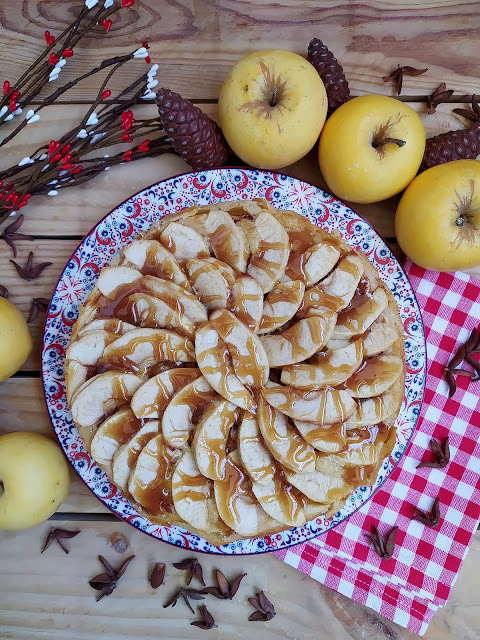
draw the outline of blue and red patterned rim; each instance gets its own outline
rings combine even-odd
[[[117,516],[149,535],[171,544],[200,552],[230,555],[269,552],[307,541],[338,525],[363,505],[383,483],[393,470],[406,450],[419,417],[424,390],[426,371],[426,347],[422,319],[414,292],[402,268],[382,238],[362,216],[329,194],[308,183],[284,174],[242,168],[231,167],[187,173],[156,183],[133,195],[110,212],[86,235],[72,255],[58,281],[46,317],[43,339],[41,369],[46,406],[56,435],[69,461],[89,489]],[[397,437],[394,449],[380,470],[374,486],[358,488],[339,512],[327,520],[322,516],[301,527],[268,536],[236,541],[222,546],[214,546],[202,538],[176,526],[158,526],[139,514],[86,452],[71,416],[66,399],[64,372],[65,353],[80,306],[90,293],[102,268],[110,264],[116,253],[139,233],[145,231],[162,216],[194,205],[230,200],[251,199],[262,196],[278,209],[291,209],[309,218],[311,222],[328,230],[337,229],[346,242],[365,255],[378,270],[381,278],[389,287],[398,303],[405,334],[406,372],[405,395],[397,421]]]

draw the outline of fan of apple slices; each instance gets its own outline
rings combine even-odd
[[[327,233],[293,211],[278,211],[261,199],[194,207],[159,220],[147,233],[125,246],[112,265],[101,270],[96,286],[81,309],[66,355],[65,378],[72,417],[91,456],[137,509],[155,523],[182,526],[218,545],[240,538],[259,536],[306,524],[309,520],[337,512],[355,487],[375,482],[379,467],[395,443],[395,423],[404,395],[404,348],[401,325],[395,300],[369,262],[335,235]]]

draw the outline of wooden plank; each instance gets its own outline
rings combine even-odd
[[[135,50],[143,39],[149,42],[152,61],[160,64],[160,83],[191,98],[217,98],[223,80],[231,65],[244,55],[257,49],[284,48],[305,55],[310,38],[318,37],[330,45],[343,66],[354,94],[373,92],[390,94],[394,88],[381,80],[400,63],[430,70],[423,76],[405,78],[403,95],[427,95],[443,81],[460,93],[467,94],[480,91],[480,71],[476,63],[480,9],[477,0],[407,0],[387,3],[376,0],[366,3],[362,0],[314,0],[274,2],[224,0],[213,2],[182,0],[172,3],[160,3],[156,0],[144,0],[113,16],[113,27],[108,35],[99,27],[99,33],[86,39],[62,72],[60,81],[68,81],[80,74],[79,69],[93,68],[103,59]],[[82,3],[25,1],[22,6],[15,0],[3,0],[0,12],[3,76],[12,82],[22,74],[43,49],[45,29],[56,35],[72,20]],[[125,65],[108,84],[114,92],[126,86],[145,69],[144,61],[140,60]],[[100,80],[98,76],[78,85],[64,96],[70,100],[90,100],[97,95]]]
[[[78,187],[69,188],[55,197],[35,196],[24,210],[26,218],[23,228],[24,232],[40,236],[71,235],[84,236],[94,224],[125,198],[154,182],[189,170],[186,164],[176,156],[169,155],[152,159],[147,159],[119,166]],[[50,106],[43,111],[41,122],[24,129],[7,147],[9,152],[0,155],[0,168],[5,168],[26,156],[37,146],[59,136],[75,126],[89,107],[83,105]],[[453,108],[464,104],[441,104],[436,114],[430,116],[426,114],[426,105],[421,103],[410,103],[421,116],[429,137],[444,131],[463,127],[463,119],[451,112]],[[399,196],[386,201],[368,205],[353,205],[384,237],[394,237],[394,213]],[[298,177],[324,189],[326,185],[320,173],[315,149],[302,160],[284,169],[285,173]],[[154,105],[140,105],[134,109],[138,117],[153,117],[156,113]],[[217,105],[204,103],[201,108],[212,117],[217,119]],[[5,133],[10,130],[11,124],[5,127]]]
[[[192,556],[190,552],[160,543],[125,524],[101,522],[71,522],[67,520],[55,522],[55,526],[82,530],[78,537],[67,541],[70,551],[68,557],[54,544],[43,555],[39,552],[50,527],[47,523],[25,532],[2,532],[0,543],[2,574],[4,579],[0,581],[0,620],[2,637],[11,639],[86,640],[100,636],[106,640],[137,637],[148,638],[190,639],[200,637],[200,633],[193,630],[189,623],[199,616],[191,614],[182,602],[165,610],[161,607],[177,589],[185,584],[185,572],[174,569],[170,564]],[[218,624],[218,629],[205,636],[232,640],[244,636],[247,629],[251,640],[297,639],[308,640],[327,637],[337,640],[383,639],[412,640],[419,637],[372,611],[321,585],[269,554],[259,556],[219,558],[211,555],[198,555],[207,584],[212,584],[214,570],[219,568],[231,579],[247,571],[234,600],[224,602],[207,595],[205,603]],[[454,640],[477,637],[479,609],[476,588],[477,566],[480,561],[480,540],[477,536],[446,607],[438,611],[425,636],[425,640]],[[97,604],[95,600],[97,594],[87,582],[103,569],[96,556],[103,554],[116,568],[130,554],[136,555],[115,592]],[[253,610],[246,599],[263,589],[276,608],[277,615],[268,623],[249,624],[246,619]],[[156,561],[167,564],[165,584],[155,591],[149,586],[148,577]],[[114,552],[109,543],[110,535],[117,531],[122,532],[130,541],[130,549],[123,555]],[[194,580],[191,587],[200,586]]]
[[[56,441],[44,402],[41,378],[13,378],[0,383],[0,435],[15,431],[31,431],[49,436]],[[70,467],[71,484],[68,497],[60,507],[59,512],[84,512],[101,514],[110,513],[101,501],[97,500],[79,477],[72,467]],[[0,629],[1,627],[1,614],[0,616]],[[2,538],[0,533],[0,544]]]

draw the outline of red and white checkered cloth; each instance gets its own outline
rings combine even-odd
[[[425,270],[407,260],[405,269],[417,296],[425,327],[428,363],[425,395],[421,415],[411,442],[405,454],[391,475],[369,501],[343,523],[314,540],[275,553],[279,558],[327,586],[371,608],[404,627],[422,636],[437,609],[445,605],[480,520],[480,383],[469,383],[469,378],[457,376],[457,390],[453,398],[448,399],[448,386],[442,378],[443,369],[458,346],[466,341],[474,327],[480,328],[480,280],[462,273],[439,273]],[[377,524],[381,533],[387,533],[395,524],[399,527],[394,555],[390,560],[380,560],[363,534]],[[441,441],[449,434],[451,457],[447,469],[415,468],[419,461],[434,459],[428,447],[431,437]],[[441,506],[441,522],[437,528],[429,528],[411,519],[414,506],[429,512],[437,495]]]

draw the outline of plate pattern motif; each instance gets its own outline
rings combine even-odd
[[[190,173],[168,179],[153,185],[134,195],[114,209],[97,224],[75,250],[58,281],[47,313],[42,350],[42,374],[46,404],[55,433],[70,462],[91,491],[114,513],[147,534],[172,544],[197,551],[224,554],[245,554],[272,551],[306,541],[339,524],[365,503],[388,476],[404,452],[414,430],[420,411],[425,382],[426,356],[424,334],[420,312],[411,286],[399,264],[384,241],[365,219],[331,195],[307,183],[286,175],[251,169],[224,168]],[[148,229],[158,218],[194,205],[234,199],[251,199],[262,196],[278,209],[291,209],[306,216],[315,224],[327,229],[337,229],[347,242],[365,255],[377,269],[397,300],[406,338],[406,375],[405,396],[397,422],[397,440],[391,455],[384,463],[373,487],[357,489],[339,512],[327,520],[322,516],[300,528],[291,529],[278,534],[240,541],[217,547],[178,527],[157,526],[139,514],[108,479],[84,449],[67,404],[64,377],[65,352],[81,304],[92,290],[101,269],[110,263],[117,252],[139,233]]]

